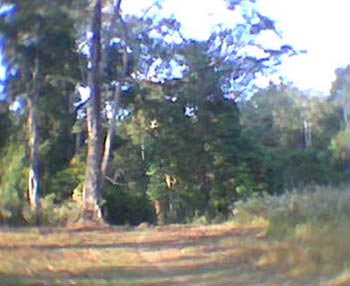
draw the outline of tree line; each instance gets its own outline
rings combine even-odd
[[[0,221],[11,223],[57,223],[78,220],[123,224],[189,222],[197,218],[220,220],[230,216],[237,200],[266,192],[279,193],[308,184],[338,184],[349,180],[350,160],[347,92],[349,68],[339,68],[329,98],[313,97],[287,82],[272,83],[266,88],[257,87],[254,80],[262,75],[269,76],[285,57],[299,54],[290,45],[282,45],[277,50],[266,47],[258,39],[262,33],[272,33],[279,37],[279,33],[272,20],[257,11],[253,0],[227,1],[228,8],[240,13],[240,19],[234,27],[219,26],[206,41],[187,39],[181,34],[181,25],[176,19],[161,17],[161,1],[156,2],[140,16],[123,14],[122,1],[39,0],[27,1],[3,0],[0,4],[0,27],[3,64],[6,68],[0,108],[0,154]]]

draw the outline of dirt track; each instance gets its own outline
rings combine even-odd
[[[227,224],[210,226],[177,226],[134,228],[128,229],[115,227],[56,229],[38,229],[34,228],[14,229],[0,229],[0,286],[21,285],[80,285],[161,286],[183,285],[188,286],[245,286],[312,286],[329,285],[331,273],[325,275],[317,270],[309,268],[302,259],[308,253],[303,245],[269,239],[261,236],[262,228],[241,228]]]

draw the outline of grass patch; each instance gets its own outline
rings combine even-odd
[[[296,236],[308,234],[313,235],[323,233],[334,232],[335,230],[345,228],[350,222],[350,188],[344,187],[340,189],[336,189],[328,187],[317,187],[313,186],[300,191],[289,192],[279,196],[264,194],[261,196],[254,196],[244,201],[240,201],[235,204],[235,221],[248,225],[253,225],[258,221],[266,224],[268,233],[275,237],[280,236]]]
[[[279,268],[288,269],[292,276],[309,275],[329,275],[339,272],[350,263],[350,242],[348,238],[350,234],[350,192],[347,187],[336,189],[328,187],[312,187],[302,191],[292,192],[279,196],[272,196],[265,194],[260,197],[253,197],[245,201],[237,203],[235,213],[236,213],[235,222],[250,226],[259,220],[266,223],[265,235],[272,243],[279,242],[275,248],[270,245],[270,251],[266,251],[259,259],[257,266],[264,268],[273,267],[277,264]],[[331,279],[332,283],[344,283],[338,285],[350,285],[349,276],[342,273],[336,281]]]
[[[270,236],[260,236],[265,228],[257,219],[253,226],[231,223],[202,226],[189,225],[185,226],[177,225],[158,227],[135,228],[103,227],[88,228],[84,227],[58,228],[0,228],[0,285],[122,285],[129,286],[150,285],[154,286],[169,285],[213,286],[250,285],[260,286],[275,285],[319,285],[347,285],[343,275],[346,258],[350,255],[347,230],[342,229],[342,234],[324,236],[318,239],[314,231],[307,228],[299,227],[295,236],[276,239]]]

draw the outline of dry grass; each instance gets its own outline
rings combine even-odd
[[[208,226],[174,226],[127,229],[115,227],[76,228],[0,228],[0,285],[110,285],[129,286],[150,285],[154,286],[167,285],[189,285],[193,286],[228,285],[270,286],[279,285],[346,285],[350,281],[346,275],[336,275],[344,270],[338,263],[334,264],[322,260],[333,255],[326,252],[342,251],[334,246],[326,248],[319,240],[316,244],[303,240],[289,240],[277,241],[261,236],[263,228],[258,226],[248,228],[231,224]]]

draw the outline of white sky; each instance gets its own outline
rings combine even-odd
[[[282,65],[280,71],[282,75],[302,89],[314,89],[328,93],[335,78],[334,72],[336,68],[350,64],[350,0],[257,0],[260,11],[276,21],[277,26],[283,33],[284,42],[291,45],[297,49],[308,50],[307,54],[291,58]],[[164,7],[168,15],[173,14],[182,23],[185,36],[201,39],[206,39],[213,28],[212,24],[220,22],[232,23],[236,20],[234,14],[226,9],[224,0],[164,0]],[[123,9],[128,12],[137,8],[144,7],[151,4],[153,0],[125,0]]]
[[[350,9],[350,0],[344,0],[259,0],[261,10],[272,18],[276,20],[278,27],[282,30],[285,41],[300,49],[306,49],[308,54],[290,59],[283,65],[281,70],[288,78],[296,83],[299,88],[306,89],[316,89],[328,93],[331,87],[331,83],[335,78],[335,69],[350,64],[350,39],[349,35],[350,19],[349,15]]]
[[[307,54],[291,58],[285,61],[280,70],[281,75],[293,82],[301,89],[315,89],[327,94],[335,77],[335,69],[350,64],[350,0],[257,0],[259,9],[264,14],[275,20],[278,28],[282,31],[285,44],[290,44],[297,49],[308,50]],[[183,32],[185,36],[204,40],[208,38],[216,23],[223,22],[228,24],[233,23],[237,19],[233,13],[227,10],[224,0],[163,0],[165,13],[169,15],[173,14],[183,24]],[[123,5],[123,11],[129,12],[148,7],[152,4],[154,0],[124,0]],[[3,78],[4,69],[0,64],[0,78]],[[271,40],[267,39],[266,44],[273,44]]]

